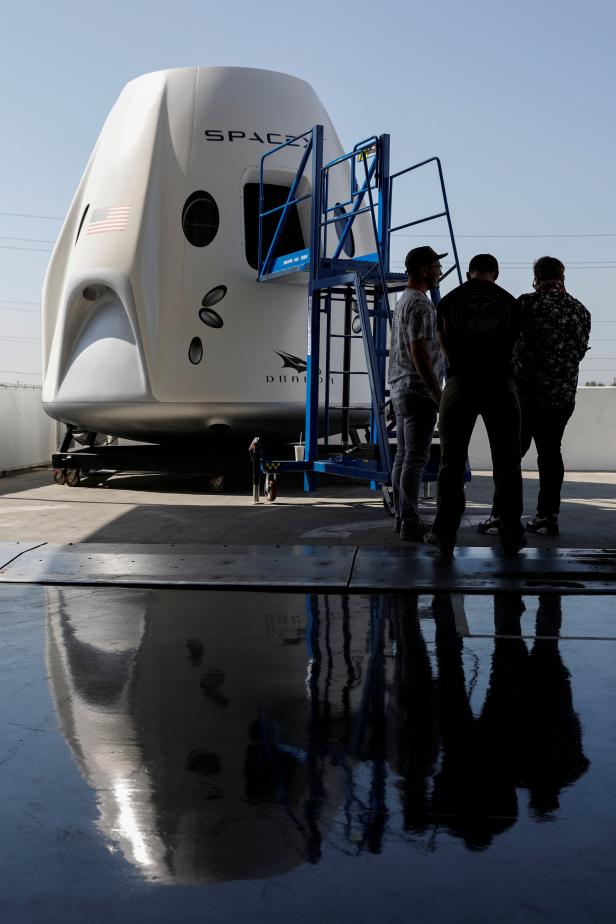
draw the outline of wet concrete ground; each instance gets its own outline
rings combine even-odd
[[[0,789],[4,808],[0,852],[0,918],[4,924],[99,921],[270,922],[401,920],[446,922],[613,921],[616,910],[616,800],[612,791],[616,758],[615,685],[616,621],[612,596],[412,594],[356,595],[1,585],[0,590]]]
[[[0,919],[3,924],[109,922],[271,922],[401,920],[444,922],[613,921],[616,911],[616,801],[613,795],[616,735],[614,715],[616,475],[591,473],[567,476],[559,539],[535,536],[515,565],[491,549],[497,540],[477,534],[475,523],[490,511],[491,477],[475,474],[455,561],[444,567],[428,550],[396,538],[377,494],[339,482],[308,499],[290,482],[276,504],[253,507],[243,485],[228,486],[226,494],[208,495],[199,482],[158,476],[124,477],[76,488],[51,485],[47,471],[0,479]],[[526,513],[533,515],[537,478],[525,474]],[[428,522],[435,508],[432,499],[423,505]]]
[[[393,534],[392,523],[384,514],[380,495],[364,486],[338,480],[322,486],[317,496],[307,497],[298,478],[281,479],[279,499],[273,504],[252,505],[251,487],[240,480],[228,481],[224,494],[208,494],[203,479],[154,475],[115,476],[100,486],[94,478],[75,488],[51,484],[51,473],[42,471],[0,479],[0,540],[38,540],[54,543],[83,542],[123,543],[294,544],[375,546],[397,548],[404,544]],[[616,548],[616,473],[567,473],[564,489],[559,540],[543,536],[528,536],[530,548]],[[496,539],[479,535],[476,523],[486,518],[490,510],[493,484],[490,473],[475,473],[467,491],[468,506],[459,537],[460,546],[494,547]],[[534,515],[538,484],[535,472],[524,472],[525,511],[528,517]],[[423,517],[430,523],[436,509],[433,498],[423,504]]]

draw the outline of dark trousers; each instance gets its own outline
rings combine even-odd
[[[537,407],[531,400],[525,400],[521,406],[521,458],[525,455],[534,440],[537,451],[537,461],[539,476],[539,492],[537,510],[537,517],[558,516],[560,508],[560,498],[564,474],[564,466],[561,449],[562,438],[569,419],[574,409],[574,405],[559,407]],[[498,487],[494,496],[493,516],[500,517],[501,505]]]
[[[534,440],[537,451],[537,461],[539,476],[539,491],[537,509],[537,516],[542,517],[558,515],[560,508],[560,498],[564,475],[564,465],[562,457],[561,446],[564,431],[574,409],[574,405],[544,408],[525,401],[522,405],[521,451],[522,458]]]
[[[445,542],[454,542],[466,504],[464,490],[464,472],[470,439],[478,416],[482,416],[487,430],[492,455],[494,484],[500,500],[503,539],[515,541],[523,534],[521,516],[523,507],[520,456],[520,406],[516,386],[511,378],[494,379],[481,381],[461,376],[451,376],[445,386],[439,412],[439,428],[441,448],[441,461],[438,478],[437,511],[432,532]]]

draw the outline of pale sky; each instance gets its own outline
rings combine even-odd
[[[592,0],[569,7],[553,0],[439,2],[432,4],[392,0],[338,4],[321,0],[310,3],[185,0],[109,0],[104,4],[87,0],[25,0],[3,7],[0,46],[2,140],[0,162],[0,381],[40,382],[40,295],[50,250],[104,120],[126,81],[149,71],[187,65],[228,65],[262,67],[296,74],[313,85],[328,111],[346,148],[370,134],[391,133],[393,170],[436,154],[442,158],[463,271],[473,253],[491,251],[501,261],[501,283],[516,295],[530,290],[533,259],[548,253],[566,263],[568,290],[586,304],[593,316],[592,349],[584,363],[580,382],[593,378],[610,383],[616,374],[616,235],[614,161],[616,134],[614,116],[616,11],[611,3]],[[428,233],[434,230],[405,244],[444,243]]]

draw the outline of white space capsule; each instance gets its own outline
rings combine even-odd
[[[83,176],[51,258],[43,293],[43,405],[50,416],[85,429],[130,438],[158,441],[214,432],[275,434],[283,438],[298,438],[304,414],[307,289],[305,284],[257,283],[259,163],[263,152],[321,122],[324,127],[326,161],[343,153],[332,123],[312,88],[297,77],[256,69],[217,67],[192,67],[147,74],[127,84],[108,117]],[[264,174],[269,207],[285,200],[301,158],[300,141],[271,158]],[[299,204],[277,253],[295,252],[309,243],[309,205]],[[354,244],[359,254],[375,249],[367,222],[354,224]],[[340,174],[329,193],[343,201],[349,197],[348,175]],[[300,196],[310,191],[310,173],[299,188]],[[365,403],[366,395],[354,394],[355,403]]]

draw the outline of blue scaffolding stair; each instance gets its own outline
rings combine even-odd
[[[304,472],[306,490],[315,491],[317,474],[343,475],[369,481],[374,485],[390,485],[392,464],[387,409],[389,393],[385,383],[391,318],[389,295],[406,287],[407,274],[390,272],[390,243],[393,232],[439,218],[446,218],[455,262],[447,273],[455,270],[462,281],[440,162],[435,157],[390,176],[389,168],[389,135],[374,136],[357,144],[351,152],[323,164],[323,126],[318,126],[270,150],[261,157],[258,257],[258,282],[306,282],[308,287],[308,329],[306,367],[305,459],[299,461],[262,459],[262,468],[268,477],[283,471]],[[439,213],[391,228],[391,202],[394,179],[433,162],[437,165],[444,207]],[[306,145],[285,202],[272,208],[265,208],[265,164],[276,153],[299,141]],[[310,246],[290,253],[280,253],[286,224],[299,204],[310,201]],[[351,229],[358,215],[369,215],[374,239],[374,252],[355,257]],[[346,163],[351,187],[346,200],[330,204],[330,177],[334,169]],[[358,375],[368,375],[371,404],[362,406],[351,401],[351,380]],[[339,412],[342,452],[329,452],[332,412]],[[366,370],[351,370],[351,342],[362,339]],[[369,415],[367,444],[361,444],[352,423],[363,412]],[[331,369],[331,343],[337,338],[343,341],[342,369]],[[342,375],[342,401],[334,405],[330,399],[330,379],[334,374]],[[335,330],[332,318],[341,302],[344,307],[342,332]],[[311,190],[307,195],[297,195],[310,162]],[[277,222],[270,241],[266,243],[265,222],[269,220],[270,230],[277,215]],[[321,323],[325,324],[325,357],[321,357]],[[319,403],[319,378],[322,373],[324,384],[324,399]],[[334,224],[337,238],[333,248],[327,237]],[[439,290],[431,291],[433,301],[438,302]]]

